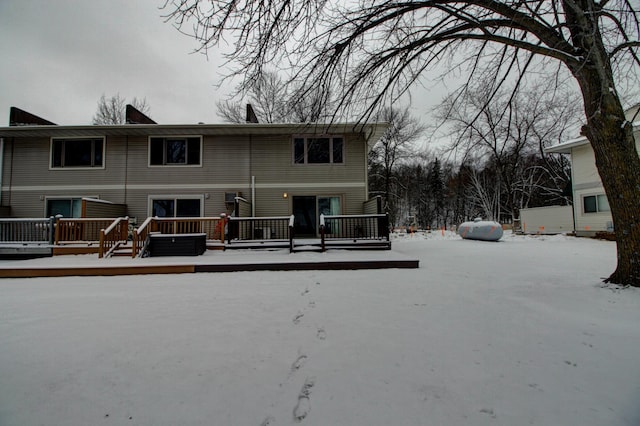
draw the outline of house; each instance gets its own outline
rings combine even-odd
[[[257,217],[295,215],[298,235],[317,236],[320,214],[345,215],[369,213],[376,209],[374,200],[369,200],[367,185],[367,154],[388,127],[386,123],[359,124],[347,123],[317,124],[263,124],[252,122],[244,124],[201,124],[167,125],[158,124],[128,105],[126,125],[58,125],[16,108],[11,109],[9,127],[0,127],[0,166],[1,212],[3,217],[32,218],[60,215],[67,217],[110,217],[126,215],[140,223],[148,217],[218,217],[221,213]]]
[[[593,236],[599,232],[613,232],[613,222],[606,194],[596,167],[593,149],[585,137],[581,137],[548,148],[544,151],[551,153],[570,154],[572,165],[571,169],[572,177],[573,211],[575,231],[577,236]],[[640,103],[625,111],[627,120],[633,123],[636,146],[636,150],[640,152]]]

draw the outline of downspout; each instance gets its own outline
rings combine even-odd
[[[255,217],[256,210],[255,199],[255,177],[253,174],[253,160],[252,162],[253,154],[253,146],[252,135],[250,132],[249,137],[249,148],[250,152],[249,159],[250,164],[249,165],[249,173],[251,176],[251,202],[252,212],[250,216]]]
[[[124,200],[125,207],[127,204],[127,200],[128,178],[128,164],[129,142],[129,138],[128,134],[125,138],[126,143],[125,150],[125,166],[124,187]],[[127,211],[128,214],[128,207],[126,207]]]
[[[252,217],[255,217],[255,176],[252,175],[251,178],[251,190],[252,208]]]

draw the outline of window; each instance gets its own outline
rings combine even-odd
[[[609,204],[606,195],[600,194],[601,195],[585,196],[583,198],[583,205],[584,213],[610,212]]]
[[[194,165],[201,165],[201,155],[202,141],[200,137],[151,137],[149,141],[149,164],[152,166],[171,166]]]
[[[57,198],[53,199],[49,198],[46,202],[46,217],[61,215],[66,218],[77,218],[81,217],[82,203],[82,198]]]
[[[293,155],[295,164],[342,164],[344,161],[344,142],[342,137],[323,136],[321,137],[295,137],[293,141]]]
[[[152,199],[151,208],[152,206],[152,216],[156,217],[201,217],[201,198],[162,197],[157,199]]]
[[[68,138],[64,139],[58,138],[52,139],[51,144],[51,168],[103,168],[104,148],[104,138]]]

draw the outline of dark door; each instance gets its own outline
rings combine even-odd
[[[317,218],[316,217],[316,196],[292,196],[292,208],[295,219],[294,231],[296,236],[316,237],[317,234],[316,229]]]

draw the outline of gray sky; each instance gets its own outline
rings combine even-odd
[[[223,59],[211,50],[208,57],[193,51],[199,46],[195,40],[178,32],[170,23],[165,23],[162,10],[163,0],[0,0],[0,54],[3,59],[0,69],[0,126],[8,125],[10,107],[15,106],[61,125],[91,124],[99,98],[104,94],[109,97],[118,93],[129,101],[134,97],[145,98],[150,106],[150,116],[157,122],[163,124],[213,123],[222,121],[216,115],[215,101],[227,98],[234,84],[227,81],[220,90],[215,86],[221,82]],[[416,85],[412,91],[413,114],[426,122],[430,120],[429,108],[438,103],[450,88],[433,84],[425,89]]]
[[[117,93],[129,100],[135,97],[147,99],[152,118],[161,124],[179,123],[220,122],[215,113],[215,101],[225,96],[218,92],[214,84],[220,80],[218,67],[224,62],[220,58],[191,53],[197,46],[195,40],[181,34],[162,18],[162,0],[55,0],[0,0],[0,55],[3,59],[0,69],[0,126],[8,125],[10,107],[15,106],[59,124],[90,124],[99,98],[103,93],[108,97]]]

